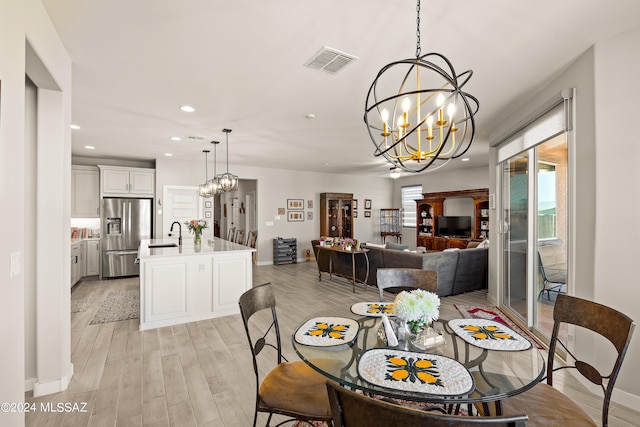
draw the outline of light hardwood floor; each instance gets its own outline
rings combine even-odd
[[[26,426],[190,426],[243,427],[252,425],[254,404],[255,382],[245,333],[239,315],[140,332],[138,319],[95,325],[88,325],[104,298],[113,290],[138,289],[138,279],[127,278],[106,281],[86,280],[74,286],[72,300],[95,298],[88,310],[71,315],[72,362],[76,371],[66,392],[33,399],[31,392],[25,395],[27,402],[34,402],[39,409],[41,403],[86,403],[86,412],[36,412],[26,414]],[[288,338],[300,322],[327,307],[377,299],[377,289],[370,288],[365,291],[360,287],[352,294],[350,283],[342,279],[318,281],[317,269],[314,262],[275,266],[254,267],[254,284],[270,282],[275,286],[278,316],[287,359],[297,360]],[[573,377],[559,375],[555,385],[580,403],[599,422],[601,397],[590,395]],[[442,299],[441,316],[450,319],[459,315],[453,304],[487,305],[486,294],[483,290]],[[609,425],[616,427],[639,426],[640,413],[612,404]],[[267,417],[259,414],[258,425],[264,425]]]

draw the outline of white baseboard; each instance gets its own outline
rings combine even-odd
[[[69,375],[56,380],[51,381],[44,383],[40,383],[36,381],[33,384],[33,396],[36,397],[57,393],[66,390],[73,375],[74,369],[73,364],[69,364]]]
[[[25,380],[25,392],[32,391],[37,380],[36,378],[30,378]]]

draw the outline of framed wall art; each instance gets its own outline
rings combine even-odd
[[[303,210],[304,208],[304,200],[302,199],[287,199],[287,209],[290,210]]]
[[[355,210],[359,209],[358,208],[358,201],[357,199],[353,199],[352,205],[352,209]]]
[[[212,201],[207,200],[207,201],[204,202],[204,206],[207,210],[208,209],[212,208]]]
[[[369,199],[365,199],[364,204],[364,209],[371,209],[372,205],[372,201]]]
[[[289,211],[288,214],[288,220],[289,222],[293,222],[304,221],[304,211]]]
[[[205,218],[210,218],[212,217],[212,213],[210,211],[206,211],[205,214]]]
[[[308,209],[312,209],[313,207],[313,202],[312,200],[308,200],[307,203],[307,207]]]
[[[278,215],[284,215],[285,213],[285,208],[278,208]]]
[[[354,210],[352,212],[352,216],[353,218],[357,218],[358,216],[358,211]]]
[[[371,217],[371,211],[365,211],[364,216],[368,218],[369,217]]]
[[[307,214],[307,220],[313,220],[313,213],[312,211],[308,211]]]

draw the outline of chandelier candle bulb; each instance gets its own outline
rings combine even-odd
[[[432,140],[433,138],[432,128],[433,122],[433,116],[431,115],[429,115],[426,120],[428,128],[428,134],[427,138],[428,140]]]
[[[409,126],[408,116],[408,112],[410,108],[410,101],[408,97],[405,97],[403,101],[403,121],[401,126],[405,128]]]

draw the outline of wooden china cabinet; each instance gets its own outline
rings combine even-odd
[[[344,238],[353,238],[353,193],[320,193],[320,236]]]
[[[417,246],[422,246],[429,250],[443,250],[449,248],[466,248],[470,241],[482,239],[488,237],[489,227],[489,214],[488,189],[482,189],[464,190],[445,192],[423,193],[423,199],[416,200],[417,206]],[[449,237],[439,236],[437,232],[437,221],[439,217],[444,215],[444,201],[449,198],[456,198],[458,197],[470,197],[473,201],[473,211],[470,215],[473,221],[470,238]]]

